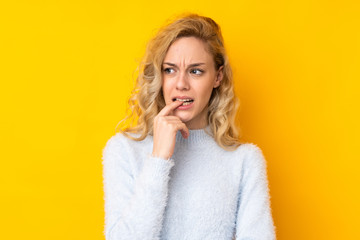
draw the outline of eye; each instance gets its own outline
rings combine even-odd
[[[189,72],[196,75],[201,75],[204,71],[200,69],[193,69]]]
[[[172,68],[166,68],[162,70],[167,74],[169,74],[174,73],[174,69]]]

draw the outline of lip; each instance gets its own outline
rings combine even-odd
[[[194,100],[194,98],[187,96],[175,96],[173,97],[172,98],[173,102],[174,100],[175,99],[177,98],[182,99],[190,99]]]
[[[181,105],[174,110],[187,110],[193,107],[194,103],[194,102],[189,103],[191,104],[185,105]]]
[[[171,99],[174,101],[176,101],[177,97],[179,99],[191,99],[194,101],[190,103],[191,104],[185,105],[181,105],[174,110],[187,110],[193,107],[195,101],[194,98],[187,96],[176,96]]]

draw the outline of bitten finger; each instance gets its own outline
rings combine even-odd
[[[180,106],[183,102],[179,101],[175,101],[165,106],[158,114],[158,116],[166,116],[170,114],[176,107]]]

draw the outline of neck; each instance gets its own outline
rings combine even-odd
[[[208,126],[207,115],[203,115],[205,116],[201,116],[201,119],[194,119],[190,121],[185,123],[188,129],[191,130],[203,129],[207,127]]]

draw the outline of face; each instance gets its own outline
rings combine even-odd
[[[213,89],[219,86],[223,76],[222,69],[216,70],[213,58],[207,51],[205,43],[197,38],[193,37],[182,37],[174,42],[170,47],[164,59],[162,67],[162,88],[165,101],[167,105],[177,99],[185,102],[173,111],[173,115],[179,117],[181,121],[185,123],[189,129],[197,129],[206,127],[207,123],[208,103]]]

